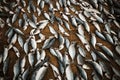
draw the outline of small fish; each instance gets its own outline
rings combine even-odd
[[[105,46],[100,43],[101,44],[98,43],[97,45],[108,55],[113,58],[113,53],[109,48]]]
[[[58,34],[58,39],[60,44],[59,45],[59,50],[62,50],[64,47],[65,40],[63,36],[60,34]]]
[[[17,13],[13,15],[12,19],[12,23],[13,23],[17,20],[18,16],[18,14]]]
[[[4,46],[3,58],[3,62],[7,59],[8,55],[9,48],[8,50],[7,46]]]
[[[72,60],[74,60],[76,53],[75,47],[76,43],[77,42],[72,42],[69,47],[68,50],[68,52]]]
[[[87,74],[85,70],[80,66],[79,65],[77,66],[79,73],[84,80],[85,80],[89,79],[87,78]]]
[[[104,40],[106,40],[105,36],[100,32],[97,30],[95,30],[95,34],[100,38]]]
[[[47,39],[46,39],[42,47],[42,49],[46,49],[51,47],[55,41],[55,37],[53,36],[51,36]]]
[[[120,55],[120,46],[119,45],[115,47],[116,52]]]
[[[79,65],[83,65],[84,63],[84,58],[79,54],[77,54],[77,64]]]
[[[68,21],[67,23],[64,19],[63,22],[63,23],[66,28],[70,31],[71,29],[70,30],[70,25],[68,23]]]
[[[8,71],[9,67],[10,58],[9,57],[7,58],[6,59],[3,63],[3,71],[4,75],[6,75]]]
[[[14,72],[13,80],[16,80],[18,78],[20,71],[20,60],[18,59],[14,65],[13,68],[13,74]]]
[[[78,51],[82,57],[86,57],[86,53],[84,49],[79,45],[77,45],[78,49]]]
[[[96,48],[96,43],[97,41],[94,33],[91,33],[91,40],[90,41],[93,47]]]
[[[43,9],[45,5],[45,1],[42,0],[39,5],[41,9]]]
[[[60,73],[57,67],[52,64],[50,64],[51,67],[53,71],[54,75],[58,80],[62,80],[62,76],[61,78]]]
[[[66,76],[66,79],[69,80],[74,80],[74,76],[70,66],[69,64],[66,68],[65,72]]]
[[[29,48],[29,40],[28,38],[24,44],[24,51],[27,55],[28,54]]]
[[[52,34],[57,38],[58,38],[58,34],[52,26],[49,26],[49,29]]]
[[[18,49],[16,48],[18,47],[13,46],[13,49],[15,53],[18,58],[20,57],[20,53]]]
[[[29,19],[27,20],[29,24],[32,28],[37,28],[36,24]]]
[[[45,75],[46,72],[48,68],[48,62],[44,63],[44,64],[36,73],[35,80],[42,80]]]
[[[37,48],[37,44],[34,36],[32,36],[30,40],[32,48],[35,50]]]
[[[48,22],[48,20],[41,20],[43,21],[39,21],[37,24],[37,29],[42,29],[42,30],[47,26]]]
[[[34,64],[34,60],[35,62],[34,58],[34,54],[33,53],[29,53],[28,55],[28,59],[30,66],[33,66]]]

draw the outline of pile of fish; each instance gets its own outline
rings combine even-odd
[[[7,38],[7,43],[9,44],[3,45],[4,49],[2,54],[0,54],[0,64],[4,66],[1,69],[3,76],[0,75],[0,80],[46,80],[46,74],[51,70],[49,74],[53,74],[55,78],[51,78],[51,76],[47,76],[49,80],[107,80],[119,80],[120,76],[120,26],[119,22],[120,12],[120,3],[117,3],[116,0],[19,0],[13,1],[9,3],[7,0],[3,0],[4,6],[0,6],[0,11],[4,11],[9,14],[5,20],[0,17],[0,28],[6,28],[8,29],[5,34]],[[17,61],[10,57],[12,55],[16,56]],[[9,73],[13,74],[13,76],[9,76]],[[55,58],[55,64],[54,62],[52,58]],[[76,67],[74,69],[72,65]]]

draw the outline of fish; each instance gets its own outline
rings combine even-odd
[[[14,72],[13,80],[16,80],[18,77],[20,73],[20,60],[18,59],[14,65],[13,68],[13,74]]]
[[[86,53],[84,49],[79,45],[77,45],[78,49],[78,53],[83,57],[86,57]]]
[[[113,52],[107,47],[103,45],[100,43],[101,44],[98,43],[97,45],[109,56],[113,58],[114,56],[113,57]]]
[[[59,50],[62,50],[64,47],[65,40],[63,36],[60,34],[58,34],[59,47]]]
[[[42,10],[45,6],[45,1],[42,0],[39,4],[39,5]]]
[[[44,63],[44,64],[41,68],[40,67],[36,73],[35,78],[33,79],[38,80],[42,80],[45,75],[46,72],[48,68],[48,62]]]
[[[82,79],[87,80],[88,78],[87,79],[87,74],[85,70],[80,66],[79,65],[77,66],[79,74],[81,75]]]
[[[42,20],[38,22],[37,25],[37,29],[39,29],[43,30],[47,25],[49,23],[48,20]]]
[[[23,46],[24,49],[24,51],[27,55],[28,54],[29,48],[29,40],[28,38],[24,44],[24,48]]]
[[[8,55],[9,51],[8,53],[9,50],[7,46],[4,46],[3,58],[3,62],[7,59]]]
[[[12,23],[14,23],[18,18],[18,14],[17,13],[13,15],[12,19]]]
[[[31,45],[34,51],[37,47],[37,44],[35,38],[35,36],[32,36],[30,40],[31,44]]]
[[[30,19],[27,20],[29,24],[32,28],[37,28],[36,24],[32,21]]]
[[[37,9],[37,15],[40,16],[41,15],[41,11],[38,7]],[[38,0],[38,1],[39,1],[40,0]]]
[[[68,50],[68,52],[72,60],[74,60],[75,59],[76,51],[75,47],[76,43],[77,42],[72,42],[69,47]]]
[[[61,78],[60,73],[57,67],[52,64],[50,64],[51,67],[55,77],[59,80],[62,80],[62,76]]]
[[[69,23],[68,25],[68,21],[67,23],[64,19],[63,22],[63,23],[66,28],[70,31],[71,29]]]
[[[58,27],[60,32],[65,35],[68,36],[70,36],[69,33],[66,32],[62,26],[58,23]]]
[[[34,60],[35,62],[34,54],[30,52],[28,55],[28,59],[30,66],[34,66]]]
[[[42,48],[42,49],[46,49],[51,47],[55,41],[55,37],[54,36],[50,36],[49,38],[45,40],[43,45]]]
[[[70,64],[70,58],[69,60],[68,52],[65,52],[63,59],[63,63],[65,67]]]
[[[49,29],[52,34],[57,38],[58,38],[58,34],[52,26],[49,26]]]
[[[20,57],[20,53],[18,49],[16,48],[18,47],[13,46],[13,49],[15,53],[18,58]]]
[[[120,55],[120,46],[118,44],[115,48],[116,52]]]
[[[10,60],[9,56],[8,59],[7,57],[3,63],[3,73],[5,76],[8,72]]]
[[[96,37],[94,33],[91,33],[91,40],[90,41],[93,47],[96,48],[96,44],[97,42]]]
[[[49,15],[45,10],[43,14],[44,16],[47,20],[50,20],[50,16]]]
[[[91,64],[96,72],[102,77],[103,76],[103,72],[101,67],[98,63],[94,61],[86,60],[87,62]]]
[[[96,53],[93,51],[90,52],[93,60],[96,61],[97,61],[98,58],[97,57]]]
[[[74,76],[72,71],[70,65],[68,65],[65,70],[66,79],[69,80],[74,80]]]
[[[105,36],[100,32],[97,30],[95,30],[95,34],[100,38],[103,40],[106,40]]]
[[[79,54],[77,54],[77,64],[79,65],[83,65],[84,63],[84,58]]]
[[[23,74],[25,70],[26,60],[26,56],[24,56],[20,61],[21,73]]]

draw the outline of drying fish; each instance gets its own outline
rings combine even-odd
[[[76,43],[77,42],[72,42],[69,47],[68,50],[70,56],[72,60],[74,60],[76,53],[75,47]]]
[[[3,58],[3,62],[7,59],[8,55],[8,52],[9,50],[7,46],[4,46]]]
[[[65,38],[65,44],[66,48],[69,48],[70,44],[70,42],[68,38]]]
[[[42,0],[39,5],[41,9],[43,9],[45,5],[45,1]]]
[[[101,67],[97,62],[88,60],[86,61],[91,64],[97,73],[101,76],[103,76],[103,72]]]
[[[120,55],[120,46],[119,45],[115,47],[116,52]]]
[[[44,64],[36,73],[35,80],[42,80],[45,75],[46,72],[48,68],[48,63],[47,62],[45,63]]]
[[[48,20],[50,20],[50,16],[49,15],[45,10],[44,13],[43,13],[45,18]]]
[[[92,16],[96,18],[96,19],[99,23],[103,23],[103,19],[96,14],[92,14]]]
[[[99,51],[95,50],[94,52],[101,58],[106,61],[111,61],[106,57],[108,56],[104,55],[105,54]]]
[[[92,57],[94,61],[97,61],[97,54],[96,56],[95,52],[92,51],[90,52]]]
[[[72,15],[71,18],[71,22],[73,26],[77,27],[77,22],[75,16]]]
[[[60,5],[56,0],[56,7],[59,11],[60,9]]]
[[[32,36],[30,40],[32,48],[35,50],[37,48],[37,44],[34,36]]]
[[[17,20],[18,16],[18,14],[17,13],[13,15],[12,19],[12,23],[13,23]]]
[[[77,64],[79,65],[83,65],[84,63],[84,58],[79,54],[77,54]]]
[[[48,20],[44,20],[40,21],[37,23],[38,29],[43,29],[47,26],[48,22]]]
[[[37,13],[39,17],[41,15],[41,11],[38,7],[37,9]],[[38,1],[39,1],[40,0],[38,0]]]
[[[74,76],[70,66],[69,64],[66,68],[65,72],[67,80],[74,80]]]
[[[24,34],[20,29],[14,28],[14,31],[19,34],[21,35],[25,35]]]
[[[13,80],[16,80],[18,78],[20,71],[20,60],[18,59],[14,65],[13,70],[14,73]]]
[[[13,45],[13,49],[17,57],[20,57],[20,53],[18,49],[14,46]]]
[[[105,36],[97,30],[95,30],[95,34],[100,38],[104,40],[106,40]]]
[[[113,58],[113,53],[109,48],[105,46],[100,43],[98,43],[98,46],[108,55]]]
[[[94,48],[96,48],[96,41],[97,43],[96,38],[94,33],[93,33],[91,33],[91,43]]]
[[[70,64],[70,60],[67,52],[65,52],[63,60],[64,64],[65,67]]]
[[[63,36],[60,34],[58,34],[58,39],[60,44],[59,45],[59,50],[62,50],[64,47],[65,40]]]
[[[32,28],[37,28],[36,24],[29,19],[27,20],[29,24]]]
[[[70,31],[71,30],[69,24],[64,20],[63,19],[63,23],[66,28]]]
[[[89,0],[90,4],[95,8],[98,8],[98,0]]]
[[[60,73],[57,67],[52,64],[50,64],[51,67],[53,71],[54,75],[58,80],[62,80],[61,75],[60,77]]]
[[[92,23],[99,32],[101,32],[101,30],[99,24],[97,22],[93,21]]]
[[[104,33],[106,40],[112,44],[114,44],[113,39],[110,34],[109,34],[106,32],[104,32]]]
[[[24,72],[21,77],[22,77],[23,80],[27,80],[29,72],[29,68],[27,68]]]
[[[26,60],[26,56],[24,57],[22,57],[24,58],[20,60],[21,73],[23,73],[25,69]]]
[[[28,38],[24,44],[24,50],[26,54],[28,54],[29,48],[29,40]]]
[[[53,36],[51,36],[47,39],[46,39],[44,43],[42,48],[45,49],[50,48],[53,44],[55,41],[55,37]]]
[[[55,49],[56,55],[57,53],[57,57],[62,63],[63,61],[63,57],[61,52],[57,49]]]
[[[87,74],[85,70],[80,66],[78,65],[77,67],[79,71],[80,76],[81,74],[82,79],[87,80],[88,78],[87,79]]]
[[[120,71],[115,68],[112,66],[112,69],[115,74],[120,77]]]
[[[79,45],[77,45],[78,49],[78,51],[82,57],[86,57],[86,53],[84,49]]]
[[[58,34],[54,29],[53,27],[49,26],[49,29],[52,34],[57,38],[58,38]]]
[[[45,35],[44,35],[40,33],[39,34],[39,38],[41,38],[35,41],[38,43],[39,43],[45,40]]]
[[[6,59],[3,63],[3,72],[5,76],[9,68],[9,64],[10,60],[11,59],[7,58]]]
[[[57,57],[57,53],[56,53],[55,49],[51,48],[50,47],[50,52],[52,55]]]
[[[28,60],[30,64],[30,66],[33,66],[34,64],[34,54],[33,53],[29,53],[28,56]]]
[[[59,13],[62,15],[62,18],[69,22],[69,19],[67,15],[66,15],[62,12]]]
[[[82,25],[78,25],[78,33],[82,36],[84,37],[84,30]]]

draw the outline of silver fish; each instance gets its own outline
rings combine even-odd
[[[97,45],[108,55],[113,58],[113,53],[109,48],[105,46],[100,43],[100,44]]]
[[[32,48],[35,50],[37,48],[37,44],[35,38],[35,36],[32,36],[30,40]]]
[[[120,46],[119,45],[115,47],[116,52],[120,55]]]
[[[9,61],[10,63],[9,57],[7,58],[6,59],[3,63],[3,72],[5,76],[7,72],[8,72],[9,66]]]
[[[18,14],[17,13],[13,15],[12,19],[12,23],[13,23],[17,20],[18,16]]]
[[[69,80],[74,80],[74,76],[70,66],[69,64],[66,68],[65,72],[66,76],[66,79]]]
[[[84,63],[84,58],[79,54],[77,54],[77,64],[79,65],[83,65]]]
[[[54,75],[58,80],[62,80],[61,75],[60,77],[60,73],[57,67],[52,64],[50,64],[51,67],[53,71]]]
[[[63,19],[63,23],[66,28],[70,31],[71,29],[70,30],[70,25],[64,20]]]
[[[42,47],[42,49],[46,49],[51,47],[55,41],[55,37],[53,36],[51,36],[47,39],[46,39]]]
[[[39,5],[41,9],[43,9],[45,5],[45,1],[42,0]]]
[[[58,34],[58,39],[60,44],[59,45],[59,50],[62,50],[64,47],[65,40],[63,36],[60,34]]]
[[[97,41],[94,33],[91,33],[91,40],[90,41],[93,47],[96,48],[96,43]]]
[[[35,60],[34,55],[33,53],[29,53],[28,55],[28,59],[30,66],[33,66],[34,64],[34,60],[35,62],[34,58]]]
[[[8,55],[9,48],[8,50],[7,46],[4,46],[3,58],[3,62],[7,59]]]
[[[97,30],[95,30],[95,34],[100,38],[104,40],[106,40],[105,36]]]
[[[35,80],[42,80],[45,75],[46,72],[48,68],[48,62],[47,62],[45,63],[44,63],[43,67],[40,68],[36,73]]]
[[[85,80],[89,79],[87,78],[87,74],[85,70],[80,66],[77,66],[79,71],[79,73],[84,80]]]
[[[75,47],[76,43],[77,42],[72,42],[69,47],[68,50],[68,52],[72,60],[74,60],[76,53]]]
[[[49,26],[49,29],[52,34],[57,38],[58,38],[58,34],[52,26]]]
[[[13,46],[13,49],[15,53],[18,58],[20,57],[20,53],[18,49],[16,48],[18,47]]]
[[[14,65],[13,69],[14,77],[13,75],[13,80],[16,80],[19,75],[20,71],[20,60],[18,59]]]

